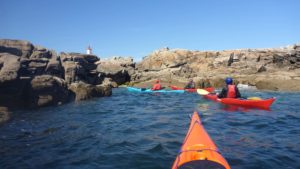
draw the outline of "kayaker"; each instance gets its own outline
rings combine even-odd
[[[195,89],[195,84],[193,80],[194,79],[190,79],[188,83],[184,88],[185,89]]]
[[[152,88],[150,89],[153,90],[161,90],[162,88],[162,87],[159,80],[156,80],[156,81]]]
[[[225,79],[226,87],[223,88],[220,94],[218,94],[218,98],[240,98],[241,96],[241,95],[236,85],[233,84],[233,79],[229,77]]]

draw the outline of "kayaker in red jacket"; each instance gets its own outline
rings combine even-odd
[[[225,79],[226,85],[227,86],[223,88],[220,94],[218,94],[218,98],[240,98],[241,96],[240,92],[239,91],[239,90],[236,85],[233,84],[233,79],[228,77],[228,78]]]
[[[156,82],[151,89],[152,90],[161,90],[162,88],[162,87],[159,80],[156,80]]]

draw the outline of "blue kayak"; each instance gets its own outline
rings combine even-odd
[[[186,91],[182,90],[164,90],[166,89],[158,90],[153,90],[144,88],[128,87],[127,86],[128,91],[133,92],[141,92],[150,93],[154,92],[157,93],[183,93]]]

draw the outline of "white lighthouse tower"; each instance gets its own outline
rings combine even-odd
[[[89,45],[86,51],[87,54],[92,54],[92,48],[89,46],[91,45]]]

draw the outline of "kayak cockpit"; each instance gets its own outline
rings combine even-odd
[[[181,165],[178,169],[227,169],[224,166],[214,161],[206,160],[193,160],[195,161],[190,161],[185,163]]]

